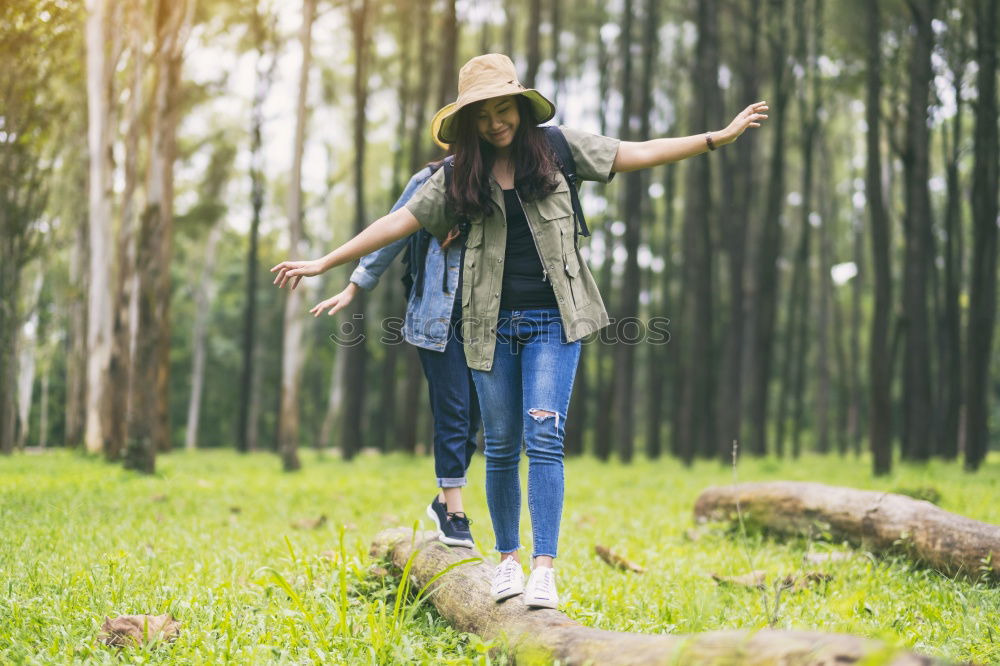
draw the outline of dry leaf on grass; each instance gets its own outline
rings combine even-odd
[[[723,584],[762,589],[766,588],[766,572],[761,570],[757,570],[737,576],[722,576],[713,572],[711,576],[719,585]]]
[[[158,494],[151,497],[149,501],[156,503],[160,503],[164,502],[168,500],[168,496],[165,494]]]
[[[125,615],[114,618],[106,617],[99,639],[105,645],[120,647],[141,645],[151,640],[172,641],[178,636],[180,624],[168,614],[158,615]]]
[[[307,530],[310,529],[317,529],[326,524],[327,520],[326,515],[322,515],[316,518],[304,518],[292,522],[292,528]]]
[[[778,578],[778,584],[782,589],[798,592],[816,583],[832,580],[832,576],[823,572],[810,571],[798,574],[791,574]],[[711,577],[719,584],[732,585],[762,590],[767,588],[767,573],[761,569],[737,576],[721,576],[712,572]]]
[[[645,573],[646,569],[628,560],[624,557],[605,546],[599,544],[595,545],[595,553],[603,560],[610,565],[618,569],[630,571],[641,574]]]
[[[389,570],[382,566],[376,565],[372,565],[368,570],[369,577],[382,579],[389,575]]]
[[[797,575],[789,575],[784,577],[781,582],[782,587],[786,589],[790,589],[794,592],[798,592],[814,584],[828,581],[833,579],[832,575],[820,572],[810,571]]]
[[[804,557],[805,561],[812,564],[820,564],[829,562],[845,561],[854,558],[854,553],[841,551],[835,551],[831,552],[813,552],[807,553]]]

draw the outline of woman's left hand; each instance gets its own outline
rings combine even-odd
[[[770,110],[765,100],[751,104],[738,114],[730,124],[720,133],[722,140],[720,143],[725,144],[731,143],[737,139],[748,127],[761,127],[761,122],[769,118],[764,112]]]

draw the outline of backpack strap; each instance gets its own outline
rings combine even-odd
[[[542,129],[556,158],[560,170],[570,186],[570,194],[574,215],[576,232],[574,236],[575,245],[580,235],[589,238],[590,234],[578,195],[578,178],[576,174],[576,164],[569,145],[561,129],[555,126],[543,126]]]

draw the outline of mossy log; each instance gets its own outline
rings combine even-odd
[[[814,536],[824,533],[837,540],[845,540],[876,553],[899,552],[946,574],[980,580],[987,572],[993,581],[1000,580],[1000,527],[946,511],[929,502],[887,492],[870,491],[806,482],[766,482],[707,488],[696,500],[694,514],[697,521],[729,521],[738,519],[737,501],[744,520],[777,534]]]
[[[856,636],[808,631],[720,631],[689,635],[657,635],[615,632],[586,627],[555,610],[526,608],[519,596],[498,604],[492,601],[489,589],[493,566],[481,561],[457,566],[440,577],[429,589],[429,599],[445,619],[459,630],[477,634],[486,640],[496,640],[516,663],[542,663],[623,665],[658,664],[710,666],[714,664],[765,666],[771,664],[789,666],[848,664],[859,662],[911,666],[944,663],[923,656],[889,647],[880,642]],[[410,574],[413,587],[419,590],[438,574],[464,559],[482,556],[472,549],[448,547],[437,541],[435,532],[417,532],[402,527],[381,531],[372,544],[372,556],[389,560],[398,569],[404,568],[411,555],[415,554]]]

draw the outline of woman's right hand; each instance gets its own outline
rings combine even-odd
[[[328,310],[327,314],[331,316],[349,305],[354,298],[360,287],[351,281],[348,286],[341,292],[329,298],[322,301],[308,311],[316,317]]]
[[[306,261],[284,261],[271,268],[270,272],[279,272],[273,283],[279,286],[277,288],[283,288],[285,284],[291,281],[291,289],[295,289],[302,277],[317,276],[326,270],[321,260],[308,260]]]

